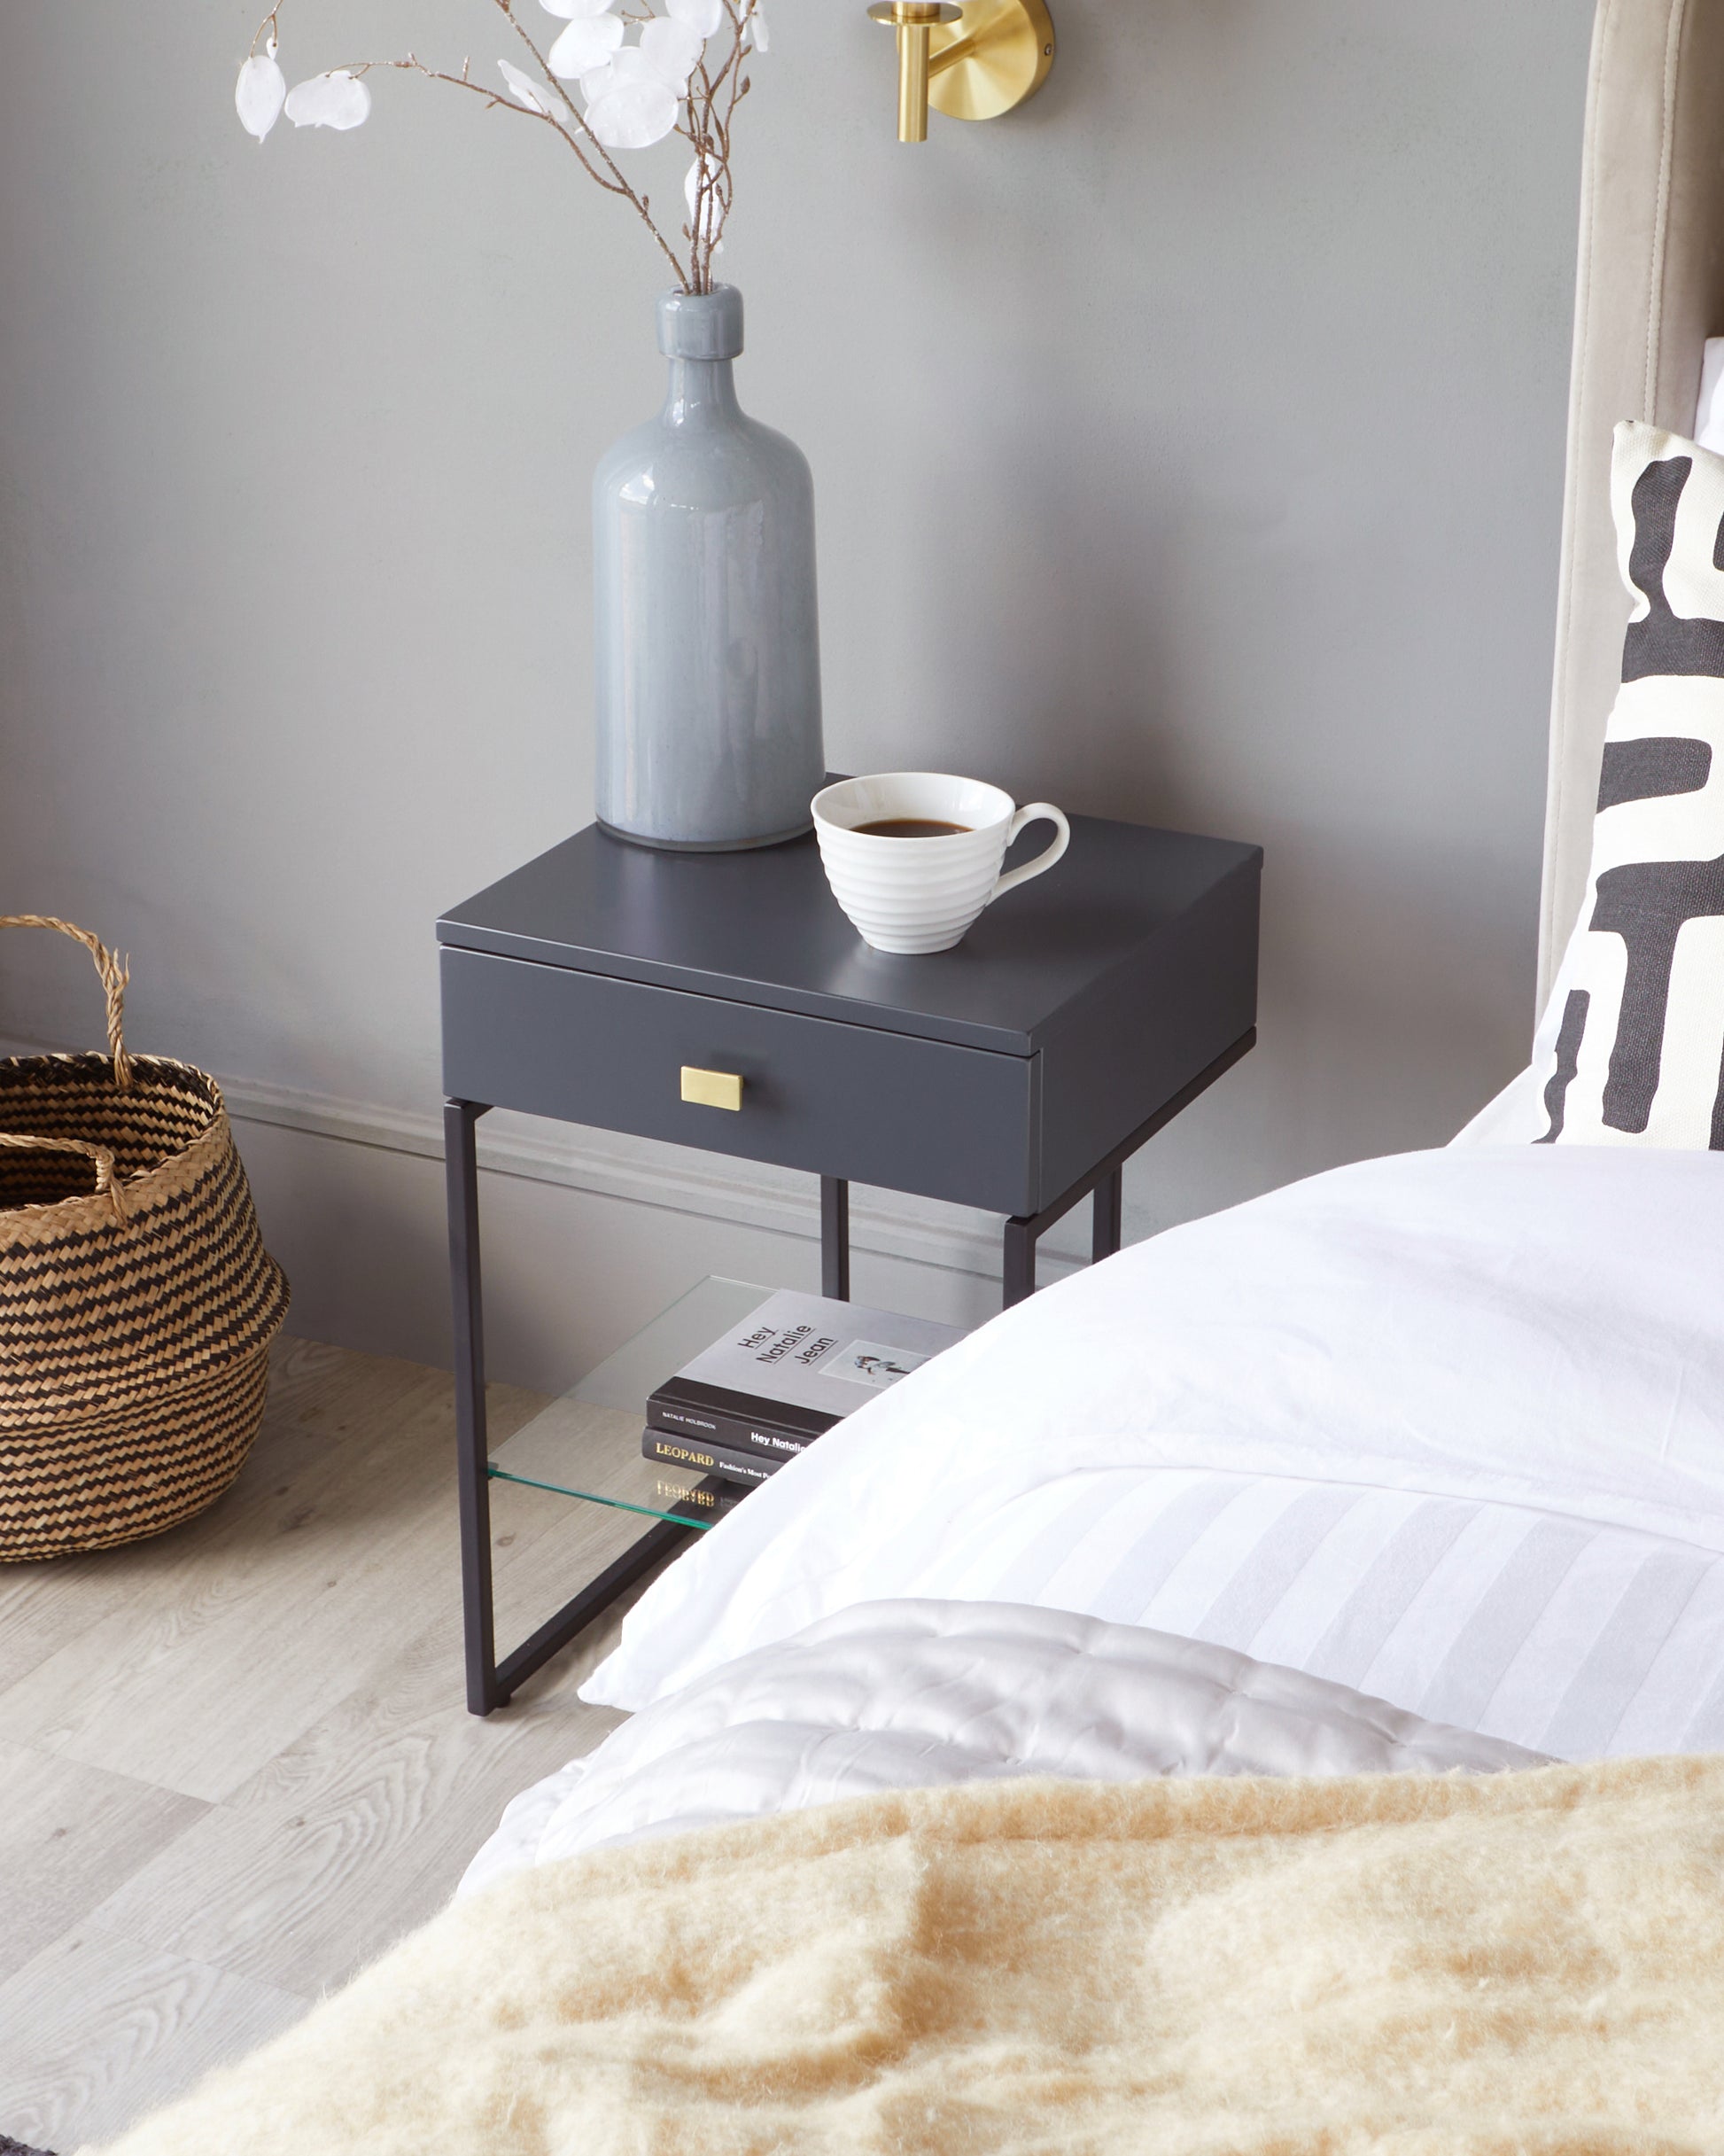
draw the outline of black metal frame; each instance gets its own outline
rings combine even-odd
[[[1091,1262],[1116,1254],[1122,1245],[1122,1172],[1125,1163],[1254,1048],[1258,1035],[1254,1026],[1192,1080],[1086,1174],[1037,1214],[1009,1218],[1004,1227],[1003,1304],[1008,1309],[1035,1292],[1037,1249],[1041,1235],[1085,1197],[1093,1195]]]
[[[476,1129],[486,1105],[449,1100],[445,1111],[446,1166],[454,1325],[454,1364],[460,1528],[467,1699],[470,1711],[482,1716],[508,1703],[515,1690],[656,1564],[677,1548],[695,1529],[671,1521],[656,1522],[499,1664],[495,1646]]]
[[[495,1646],[476,1126],[488,1105],[450,1099],[445,1112],[447,1188],[454,1306],[458,1475],[467,1696],[470,1711],[482,1716],[508,1703],[515,1690],[696,1529],[671,1520],[656,1523],[499,1664]],[[1038,1213],[1006,1219],[1003,1233],[1003,1302],[1008,1308],[1035,1292],[1037,1246],[1042,1234],[1085,1197],[1093,1197],[1091,1257],[1098,1262],[1121,1248],[1123,1165],[1127,1160],[1253,1048],[1254,1028],[1240,1038],[1084,1176]],[[822,1292],[830,1297],[850,1299],[850,1264],[848,1181],[820,1178]]]

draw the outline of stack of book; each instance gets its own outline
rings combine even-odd
[[[961,1328],[787,1290],[773,1296],[726,1335],[657,1387],[649,1397],[641,1452],[653,1462],[706,1478],[694,1492],[666,1482],[661,1495],[673,1491],[678,1510],[711,1517],[728,1510],[858,1406],[963,1336]]]

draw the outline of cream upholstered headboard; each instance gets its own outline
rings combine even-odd
[[[1617,569],[1609,486],[1611,430],[1619,419],[1645,419],[1684,435],[1692,432],[1705,339],[1724,330],[1724,0],[1599,0],[1593,42],[1588,107],[1541,924],[1539,1000],[1542,1009],[1585,891],[1604,728],[1616,694],[1628,604]]]

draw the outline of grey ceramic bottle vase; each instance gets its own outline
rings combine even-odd
[[[811,829],[810,801],[824,782],[812,471],[803,454],[785,437],[744,416],[737,401],[732,364],[743,347],[742,294],[723,285],[706,296],[672,292],[658,300],[658,342],[670,364],[669,395],[658,418],[626,435],[600,463],[594,482],[598,819],[613,834],[649,846],[691,851],[728,851],[780,844]]]

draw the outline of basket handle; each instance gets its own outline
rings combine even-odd
[[[132,1088],[132,1067],[123,1044],[122,1020],[124,993],[128,979],[128,965],[91,933],[58,917],[24,915],[0,917],[0,928],[33,927],[57,930],[80,942],[92,954],[105,993],[107,1033],[117,1091],[124,1094]]]
[[[108,1196],[117,1224],[124,1224],[128,1217],[120,1185],[116,1176],[114,1156],[106,1148],[87,1141],[0,1132],[0,1146],[18,1148],[75,1153],[89,1158],[96,1164],[95,1195]]]

